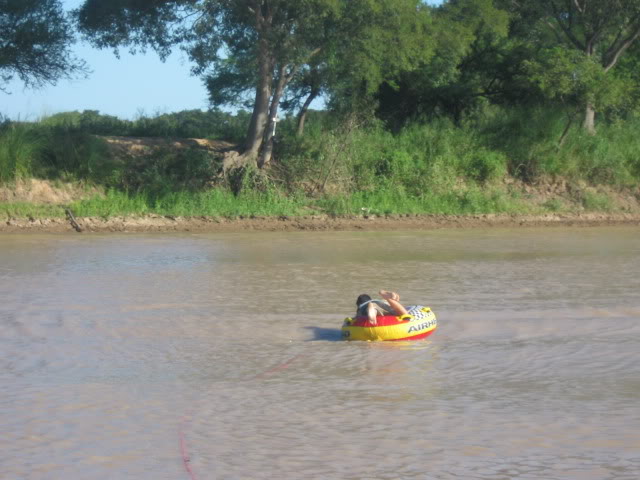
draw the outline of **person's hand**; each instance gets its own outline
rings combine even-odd
[[[386,300],[390,300],[399,301],[400,297],[397,293],[389,291],[383,290],[382,290],[378,293]]]

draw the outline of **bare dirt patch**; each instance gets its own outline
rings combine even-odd
[[[211,153],[222,154],[236,148],[236,145],[228,142],[205,139],[191,138],[181,138],[141,137],[101,136],[100,138],[106,142],[111,152],[116,158],[131,157],[146,155],[159,151],[176,150],[194,148],[205,150]]]
[[[57,205],[64,205],[83,198],[98,194],[99,190],[95,188],[86,188],[76,183],[58,182],[54,183],[46,180],[35,179],[17,180],[14,185],[8,186],[0,186],[0,202],[13,203],[27,203]]]

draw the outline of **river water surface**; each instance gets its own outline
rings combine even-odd
[[[359,232],[146,235],[0,236],[0,479],[337,479],[598,479],[635,480],[640,477],[640,228],[619,228],[449,230],[383,233]],[[374,343],[341,341],[339,329],[344,317],[353,313],[356,295],[382,288],[397,290],[405,303],[430,305],[438,317],[439,329],[425,342]]]

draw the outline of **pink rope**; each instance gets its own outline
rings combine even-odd
[[[253,377],[255,379],[261,379],[274,374],[289,367],[295,360],[302,356],[302,354],[298,354],[285,362],[281,364],[275,366]]]
[[[184,416],[181,422],[179,434],[180,436],[180,447],[182,459],[184,467],[188,474],[191,480],[197,480],[195,473],[190,464],[190,457],[188,453],[187,445],[186,440],[186,436],[184,431],[185,421]]]
[[[179,433],[180,443],[180,448],[183,465],[190,479],[191,480],[197,480],[197,477],[191,465],[191,458],[188,452],[185,430],[186,417],[183,417],[180,423]],[[253,377],[253,379],[261,379],[274,374],[287,368],[296,360],[302,356],[302,354],[298,354],[285,362],[275,366]]]

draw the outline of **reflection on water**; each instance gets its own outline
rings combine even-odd
[[[324,233],[100,236],[3,236],[0,244],[0,478],[15,479],[162,479],[191,478],[189,468],[198,479],[460,479],[637,479],[640,475],[640,364],[637,360],[640,343],[640,245],[637,228],[488,230],[379,233]],[[340,342],[341,321],[353,312],[357,294],[395,288],[407,303],[429,304],[438,315],[439,329],[423,342]]]

